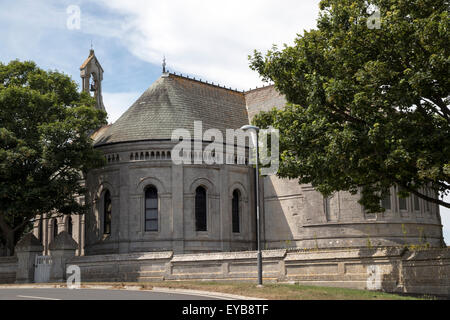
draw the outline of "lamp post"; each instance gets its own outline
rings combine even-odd
[[[258,135],[260,128],[256,126],[246,125],[241,128],[241,130],[246,131],[254,131],[256,137],[255,141],[256,147],[256,206],[257,228],[257,258],[258,280],[258,286],[262,286],[262,263],[261,240],[261,225],[260,220],[259,187],[259,152]]]

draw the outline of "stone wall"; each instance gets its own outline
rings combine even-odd
[[[310,185],[300,185],[297,180],[291,180],[281,179],[275,176],[263,177],[264,187],[264,200],[262,208],[264,222],[263,233],[264,249],[293,248],[303,249],[363,247],[371,246],[376,247],[396,247],[404,245],[424,245],[428,244],[432,247],[440,247],[443,241],[442,226],[440,219],[439,207],[433,204],[429,204],[430,211],[425,211],[426,205],[420,200],[422,211],[413,211],[413,197],[406,198],[407,210],[399,210],[398,198],[392,189],[391,203],[391,209],[383,213],[373,214],[366,213],[358,202],[359,195],[352,195],[347,192],[337,192],[331,197],[326,199]]]
[[[405,292],[417,293],[415,292],[449,296],[450,296],[450,248],[442,250],[436,250],[408,252],[402,257],[401,277],[400,282]]]
[[[16,271],[18,266],[16,257],[0,257],[0,284],[3,284],[14,283],[16,279]]]
[[[68,261],[66,265],[76,265],[80,267],[81,271],[81,282],[111,282],[128,281],[132,282],[137,281],[148,281],[163,280],[165,275],[167,266],[173,256],[173,252],[159,252],[155,253],[120,254],[106,255],[75,257]]]
[[[373,290],[402,293],[427,294],[450,296],[450,249],[432,249],[424,251],[410,251],[400,248],[389,248],[387,249],[340,249],[299,251],[279,250],[263,251],[263,276],[265,282],[294,282],[309,285],[314,285]],[[130,254],[76,257],[69,260],[67,265],[78,265],[81,270],[81,282],[120,281],[139,282],[169,280],[205,280],[238,281],[257,281],[256,252],[239,252],[175,255],[171,252]]]

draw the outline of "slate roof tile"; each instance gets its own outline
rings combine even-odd
[[[148,140],[171,139],[173,130],[181,128],[189,130],[193,138],[194,121],[203,121],[203,132],[209,129],[219,129],[225,135],[226,129],[237,129],[249,123],[244,93],[227,89],[173,74],[167,74],[162,76],[148,89],[142,95],[115,123],[97,134],[95,140],[95,146],[116,143]]]

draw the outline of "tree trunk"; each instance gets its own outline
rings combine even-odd
[[[9,256],[13,256],[14,254],[15,249],[14,236],[14,232],[9,232],[11,233],[6,234],[6,243],[7,255]]]
[[[0,232],[2,233],[2,237],[6,240],[6,243],[7,255],[12,256],[14,255],[15,243],[14,233],[15,233],[13,229],[7,225],[0,213]]]

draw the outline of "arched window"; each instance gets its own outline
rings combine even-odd
[[[73,222],[71,216],[69,216],[68,219],[67,223],[68,225],[67,229],[70,236],[71,235],[72,237],[73,231]]]
[[[400,212],[403,211],[407,211],[408,209],[408,201],[410,201],[409,196],[408,198],[404,198],[400,197],[397,193],[398,203],[398,208]],[[399,186],[397,190],[400,192],[405,191],[405,189]]]
[[[392,207],[391,202],[391,194],[389,189],[389,193],[385,195],[385,196],[381,201],[381,205],[384,209],[388,211],[391,210]]]
[[[339,218],[338,213],[336,209],[336,202],[337,202],[339,198],[334,198],[337,196],[334,194],[331,195],[323,198],[323,203],[325,216],[327,222],[337,222]]]
[[[112,203],[110,193],[108,189],[105,193],[104,198],[104,234],[107,235],[111,234],[111,230],[112,210]]]
[[[206,192],[205,188],[201,187],[196,188],[195,203],[195,213],[196,231],[207,231],[207,201]]]
[[[418,196],[414,194],[412,195],[413,199],[413,205],[414,211],[420,212],[421,208],[420,207],[420,200]]]
[[[145,231],[158,231],[158,190],[153,186],[151,186],[146,189],[145,194]]]
[[[240,191],[236,189],[233,193],[232,204],[232,232],[235,233],[240,233]]]
[[[330,203],[330,197],[323,197],[323,204],[325,216],[327,221],[331,221],[332,220],[331,216]]]
[[[399,209],[401,210],[405,210],[406,212],[407,208],[407,198],[403,198],[399,197]]]
[[[56,218],[52,220],[53,237],[54,240],[56,238],[58,234],[58,229],[57,220]]]

